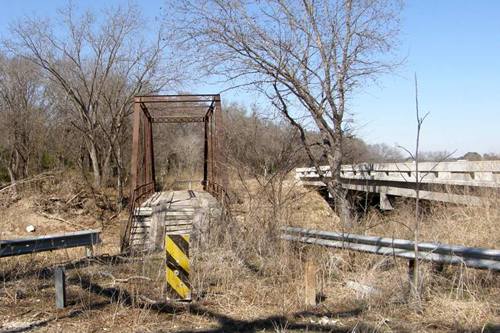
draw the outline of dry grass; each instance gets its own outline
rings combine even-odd
[[[475,330],[479,331],[500,323],[500,284],[498,274],[461,267],[446,267],[442,273],[435,273],[431,264],[423,263],[424,291],[424,313],[416,313],[408,300],[409,288],[406,261],[346,251],[314,248],[313,253],[319,268],[318,281],[321,291],[327,298],[320,306],[333,309],[348,305],[353,309],[363,309],[362,314],[352,319],[369,323],[372,328],[380,330],[440,331]],[[500,244],[500,234],[497,230],[500,220],[499,197],[490,195],[479,207],[472,207],[433,204],[428,207],[422,225],[420,240],[478,247],[498,248]],[[253,208],[241,209],[246,215],[241,220],[248,229],[250,220],[257,224],[251,231],[246,230],[251,236],[247,238],[253,246],[253,255],[259,258],[261,271],[271,275],[276,273],[266,267],[266,262],[287,264],[286,271],[297,274],[289,281],[278,275],[272,280],[282,281],[290,286],[288,290],[298,290],[294,311],[298,310],[301,304],[302,266],[299,258],[306,249],[291,251],[285,246],[272,251],[275,257],[267,258],[259,254],[266,235],[262,235],[262,225],[257,221],[264,221],[272,215],[265,209],[254,209],[267,204],[253,202]],[[298,188],[294,192],[295,197],[285,209],[291,211],[285,224],[328,230],[343,230],[339,220],[321,197],[317,193]],[[393,212],[383,213],[372,208],[351,231],[365,234],[412,239],[411,226],[414,214],[411,202],[401,202]],[[353,283],[373,288],[374,292],[366,294],[352,289]],[[251,190],[259,191],[254,182]],[[250,219],[253,214],[259,215]]]
[[[189,189],[194,190],[202,190],[203,188],[201,181],[203,178],[203,174],[197,172],[179,171],[175,174],[170,174],[165,170],[161,170],[159,179],[157,179],[158,182],[163,189],[178,190],[185,190]]]
[[[484,200],[480,206],[458,206],[435,203],[428,205],[422,222],[421,239],[425,241],[446,243],[477,247],[498,248],[500,241],[500,235],[497,231],[500,220],[500,212],[499,205],[500,199],[496,194]],[[412,232],[406,227],[411,225],[414,218],[414,207],[411,201],[407,200],[399,203],[394,211],[384,214],[374,210],[370,211],[362,221],[360,229],[372,234],[392,235],[397,238],[412,238]]]
[[[167,295],[164,290],[162,257],[145,257],[135,261],[125,261],[104,256],[83,266],[68,269],[70,307],[57,311],[53,305],[53,289],[50,272],[43,269],[65,262],[78,260],[82,255],[82,249],[67,250],[12,258],[2,260],[3,283],[0,287],[0,324],[37,323],[37,331],[74,331],[91,332],[104,330],[116,332],[184,332],[198,330],[205,332],[259,331],[409,332],[480,331],[491,332],[500,322],[500,282],[497,274],[460,267],[446,267],[442,273],[434,273],[430,264],[424,264],[424,311],[416,313],[408,299],[407,261],[360,253],[303,246],[280,241],[278,237],[280,225],[294,225],[329,230],[341,230],[340,221],[320,195],[297,186],[290,178],[282,186],[278,208],[270,202],[276,203],[276,187],[262,187],[254,181],[246,181],[246,188],[234,180],[234,189],[241,202],[233,204],[233,221],[215,225],[205,246],[192,251],[192,279],[195,301],[189,305],[165,302]],[[432,206],[426,214],[422,232],[422,240],[498,248],[500,241],[496,227],[500,224],[498,204],[490,202],[479,208]],[[403,203],[393,212],[384,214],[370,210],[355,229],[361,233],[411,238],[405,226],[412,218],[412,206]],[[314,258],[318,266],[317,283],[322,302],[312,309],[303,305],[303,261],[306,256]],[[117,254],[118,220],[109,221],[104,231],[105,244],[99,253]],[[34,194],[3,211],[14,216],[10,209],[21,209],[28,217],[36,198]],[[148,277],[152,281],[140,280],[122,281],[136,275]],[[2,224],[2,231],[15,225],[13,216],[6,225]],[[82,215],[87,217],[89,225],[99,224],[92,215]],[[64,223],[51,221],[53,228],[66,228]],[[69,219],[75,212],[56,212]],[[370,287],[368,292],[356,290],[352,286]],[[49,221],[39,220],[40,225]]]

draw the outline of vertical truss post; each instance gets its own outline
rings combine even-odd
[[[152,149],[151,145],[152,141],[152,127],[151,120],[147,117],[145,113],[144,114],[144,161],[145,159],[144,168],[144,184],[151,183],[153,178],[152,169]]]
[[[150,174],[151,172],[150,181],[154,184],[153,188],[156,189],[155,165],[154,158],[153,134],[153,132],[152,119],[148,118],[149,134],[149,145],[150,165]]]
[[[209,155],[208,157],[209,151],[209,141],[208,143],[209,137],[209,126],[208,122],[209,120],[209,116],[207,116],[204,121],[204,166],[203,185],[203,189],[208,192],[208,165]]]
[[[131,196],[134,190],[137,186],[138,177],[139,151],[139,140],[140,132],[141,114],[141,110],[137,98],[134,98],[133,111],[133,133],[132,144],[131,167]]]
[[[142,167],[143,165],[142,180],[142,184],[140,185],[146,184],[148,181],[149,174],[148,161],[148,155],[147,153],[149,149],[148,148],[148,131],[149,129],[147,125],[145,127],[145,122],[147,118],[142,110],[142,125],[143,129],[142,134],[142,157],[143,161]]]
[[[215,96],[215,108],[214,112],[215,132],[215,166],[216,170],[215,175],[217,184],[225,189],[227,186],[227,177],[225,168],[226,166],[224,159],[224,154],[222,150],[224,136],[224,132],[222,116],[222,112],[221,99],[219,94]]]
[[[215,174],[216,174],[216,170],[214,154],[214,147],[215,149],[214,140],[214,134],[215,128],[214,117],[214,113],[211,114],[210,125],[210,175],[212,187],[212,191],[214,191],[215,185],[217,180]]]

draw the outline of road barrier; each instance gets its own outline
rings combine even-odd
[[[412,261],[416,259],[445,264],[462,265],[473,268],[500,271],[500,250],[431,243],[418,243],[417,247],[418,251],[418,256],[415,252],[415,242],[408,240],[398,239],[334,232],[294,227],[284,227],[281,238],[285,240],[318,245],[329,247],[340,248],[383,255],[401,257]]]
[[[3,257],[14,256],[61,249],[77,247],[85,247],[92,252],[93,246],[100,243],[100,231],[96,230],[85,230],[83,231],[71,232],[60,234],[56,234],[9,240],[0,240],[0,258]]]
[[[96,230],[83,230],[85,231],[70,232],[62,234],[55,234],[9,240],[0,240],[0,258],[5,257],[22,255],[68,248],[81,247],[85,247],[87,256],[93,255],[93,247],[101,242],[100,235],[100,231]],[[54,277],[56,305],[57,308],[64,308],[66,305],[66,285],[65,270],[63,266],[54,268]]]

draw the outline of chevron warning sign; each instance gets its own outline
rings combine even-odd
[[[188,234],[180,235],[175,235],[169,234],[165,236],[166,262],[166,278],[169,289],[175,293],[179,300],[191,301],[191,286],[189,278],[190,267],[189,256],[189,243],[190,237]]]

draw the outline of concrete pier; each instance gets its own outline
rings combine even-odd
[[[191,244],[196,247],[202,246],[212,224],[220,221],[222,209],[216,199],[206,191],[200,191],[183,190],[181,191],[172,191],[156,192],[138,208],[134,211],[134,219],[131,234],[131,245],[135,250],[160,251],[164,249],[164,238],[166,234],[190,234],[191,238]]]

